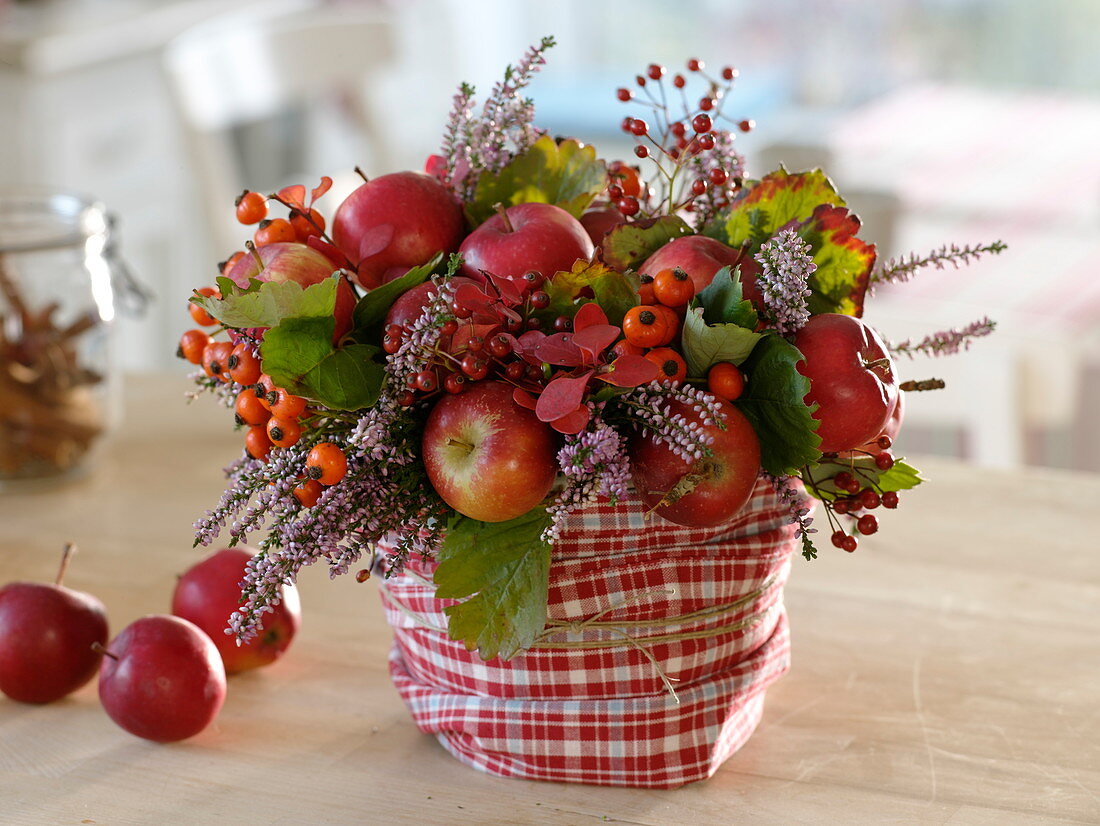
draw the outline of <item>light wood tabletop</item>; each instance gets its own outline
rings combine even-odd
[[[389,680],[385,659],[390,641],[373,583],[359,584],[349,576],[332,582],[319,566],[302,579],[303,631],[284,659],[264,671],[230,678],[228,699],[216,723],[192,740],[165,746],[139,740],[115,726],[99,707],[94,682],[62,702],[37,708],[0,698],[0,823],[11,824],[631,823],[836,822],[1020,823],[1100,821],[1100,560],[1092,519],[1100,496],[1100,478],[1039,470],[983,472],[950,461],[922,461],[931,483],[904,498],[901,509],[883,516],[883,530],[851,556],[830,548],[815,563],[797,563],[787,594],[793,637],[793,671],[769,689],[763,723],[748,744],[710,780],[673,791],[611,789],[499,779],[465,768],[414,727]],[[202,555],[191,548],[191,523],[221,493],[221,469],[240,449],[227,412],[208,399],[184,405],[185,378],[131,379],[127,392],[127,424],[93,475],[50,492],[0,493],[0,583],[17,579],[52,580],[63,541],[80,544],[66,584],[98,595],[108,607],[113,634],[139,615],[167,611],[174,578]]]

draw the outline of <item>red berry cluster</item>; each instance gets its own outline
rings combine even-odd
[[[862,535],[871,535],[878,531],[878,519],[869,512],[878,508],[897,509],[899,502],[898,492],[882,490],[873,476],[863,472],[854,463],[834,474],[830,480],[839,493],[834,500],[822,502],[831,525],[834,529],[831,539],[833,545],[848,552],[855,551],[859,543],[854,533],[848,533],[840,527],[839,517],[846,516],[851,519],[856,531]],[[878,452],[860,451],[873,459],[878,470],[886,471],[893,467],[895,460],[889,449],[892,445],[891,437],[881,434],[874,444]],[[822,464],[827,466],[830,461],[843,467],[843,460],[827,458]]]

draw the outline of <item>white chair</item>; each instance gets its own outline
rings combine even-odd
[[[390,152],[383,129],[363,93],[369,78],[391,66],[396,50],[394,25],[385,8],[328,8],[313,0],[272,0],[248,10],[215,18],[185,32],[167,46],[164,63],[196,166],[201,206],[218,255],[240,247],[242,229],[232,221],[232,200],[244,188],[293,183],[315,185],[317,180],[245,181],[233,136],[234,130],[299,109],[337,100],[336,127],[320,130],[326,134],[362,136],[370,149],[370,168],[386,169]],[[362,163],[359,146],[352,154]]]

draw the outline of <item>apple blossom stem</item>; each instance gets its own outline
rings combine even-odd
[[[474,449],[474,445],[464,441],[452,438],[448,438],[446,443],[450,446],[463,448],[467,453],[471,453]]]
[[[912,380],[901,383],[898,387],[903,391],[922,391],[942,389],[946,386],[946,382],[942,379],[934,378],[916,381]]]
[[[494,209],[501,218],[505,232],[510,233],[514,232],[515,230],[508,216],[505,207],[499,202],[493,205]]]
[[[64,548],[62,558],[54,584],[60,587],[67,569],[71,556],[77,551],[77,546],[72,542],[67,542]]]
[[[100,643],[97,641],[92,643],[91,647],[93,651],[102,655],[107,656],[117,661],[119,658],[107,649]]]
[[[354,171],[363,179],[364,183],[368,183],[370,180],[364,171],[358,165],[354,167]]]

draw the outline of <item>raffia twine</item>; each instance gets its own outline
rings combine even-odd
[[[707,639],[753,627],[764,621],[777,607],[775,603],[733,621],[697,630],[640,635],[630,632],[637,629],[658,629],[719,620],[735,613],[764,595],[779,579],[775,575],[765,580],[759,588],[742,595],[733,601],[681,615],[641,620],[620,620],[604,621],[604,617],[618,610],[650,598],[676,596],[677,590],[671,587],[637,592],[585,619],[569,621],[548,619],[543,630],[527,650],[594,650],[626,646],[636,649],[646,658],[677,705],[680,701],[672,684],[678,679],[667,675],[648,647],[666,643]],[[404,604],[385,583],[384,579],[379,579],[378,584],[394,606],[420,626],[447,635],[447,629],[439,627]],[[607,632],[615,636],[592,639],[550,641],[551,637],[562,634],[581,635],[588,631]],[[428,587],[435,587],[432,581],[407,569],[405,575]]]

